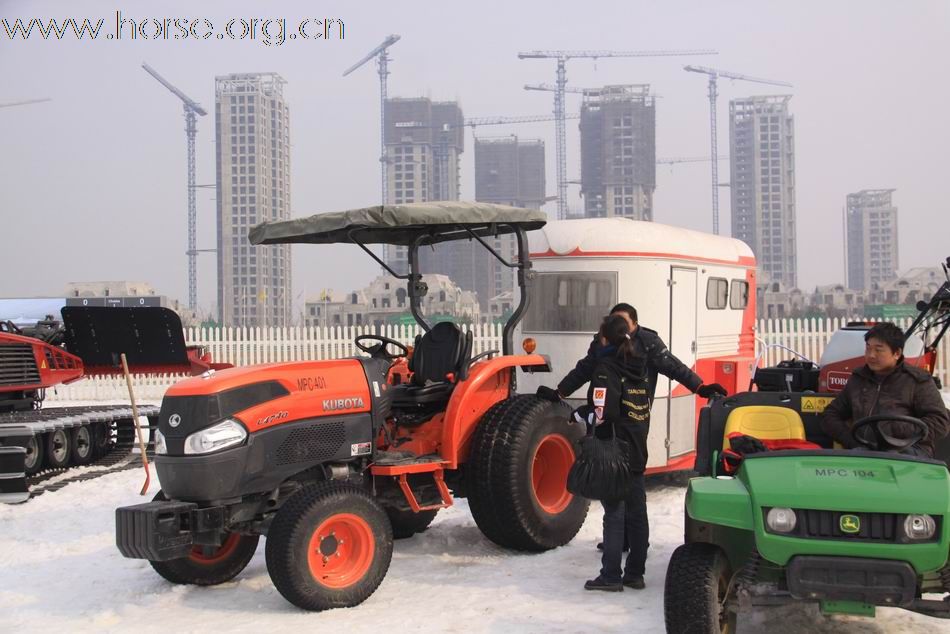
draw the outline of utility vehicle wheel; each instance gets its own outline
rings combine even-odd
[[[230,532],[219,547],[195,546],[188,557],[164,561],[149,561],[151,565],[160,576],[173,583],[207,586],[221,584],[234,578],[248,565],[256,550],[259,540],[259,535],[244,535]],[[160,491],[152,501],[166,500],[164,494]]]
[[[71,446],[69,432],[62,429],[58,429],[46,434],[46,463],[49,468],[62,468],[68,466]]]
[[[389,518],[392,527],[393,539],[404,539],[425,531],[437,515],[438,509],[420,511],[416,513],[411,510],[401,510],[389,506],[385,506],[385,511]]]
[[[664,595],[664,607],[667,632],[674,632],[678,634],[733,634],[736,630],[737,613],[726,609],[725,604],[730,588],[731,573],[728,560],[724,552],[716,546],[708,543],[695,542],[680,546],[674,551],[667,570]]]
[[[543,551],[567,544],[576,535],[586,518],[589,502],[568,492],[566,486],[568,472],[574,461],[576,441],[585,434],[582,428],[569,422],[569,412],[566,407],[531,395],[519,395],[497,403],[481,418],[473,438],[466,473],[469,503],[475,522],[487,537],[501,546],[528,551]]]
[[[31,476],[37,473],[43,468],[44,458],[44,449],[42,441],[42,436],[33,434],[27,442],[25,447],[26,451],[24,466],[26,475]]]
[[[389,567],[393,549],[392,531],[386,513],[376,500],[359,487],[341,482],[323,482],[303,489],[290,498],[278,512],[269,529],[265,549],[268,572],[278,591],[289,601],[300,608],[316,611],[358,605],[367,599],[381,583]]]
[[[70,460],[71,464],[79,466],[88,464],[94,459],[94,453],[93,434],[88,424],[72,429],[70,448],[71,453]]]

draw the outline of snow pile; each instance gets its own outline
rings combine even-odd
[[[397,542],[391,568],[381,587],[365,604],[352,609],[309,614],[293,607],[276,592],[266,572],[263,543],[247,569],[235,581],[210,588],[171,585],[156,575],[145,561],[124,559],[114,546],[114,508],[149,500],[137,495],[143,480],[142,471],[127,471],[72,485],[17,506],[0,506],[0,632],[65,631],[203,632],[214,631],[243,632],[330,629],[352,632],[663,632],[663,581],[670,554],[683,540],[683,488],[657,478],[650,483],[651,547],[644,590],[616,594],[585,592],[582,583],[598,574],[599,557],[594,545],[599,541],[602,513],[595,503],[578,537],[570,545],[541,555],[504,551],[483,537],[473,521],[464,500],[441,512],[427,533]],[[879,609],[877,620],[820,617],[815,608],[792,606],[743,616],[739,626],[747,631],[802,632],[934,631],[944,623],[895,609]],[[151,496],[158,489],[153,472]]]

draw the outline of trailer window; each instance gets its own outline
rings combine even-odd
[[[749,285],[745,280],[732,279],[731,284],[729,301],[731,309],[743,309],[748,305],[749,293]]]
[[[725,309],[727,301],[728,287],[728,280],[721,278],[709,278],[707,283],[706,300],[706,304],[707,308],[716,310],[721,309]]]
[[[617,302],[617,274],[612,272],[566,272],[562,273],[538,273],[533,285],[531,301],[525,316],[523,327],[524,332],[592,332],[597,330],[602,319]]]

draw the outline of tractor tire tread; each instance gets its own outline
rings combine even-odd
[[[281,508],[270,526],[265,544],[265,557],[268,571],[272,581],[281,595],[296,606],[306,610],[317,611],[358,605],[374,593],[387,573],[392,557],[392,531],[388,517],[382,506],[362,488],[350,483],[329,481],[309,485],[293,495]],[[300,556],[292,546],[298,531],[306,529],[306,514],[317,504],[345,504],[350,497],[351,503],[378,515],[379,525],[372,528],[384,531],[383,543],[388,545],[388,550],[370,568],[363,581],[345,589],[324,590],[317,588],[321,592],[307,592],[315,587],[299,581]]]

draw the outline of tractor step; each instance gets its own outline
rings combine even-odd
[[[420,456],[410,451],[400,450],[392,450],[388,451],[378,450],[375,455],[374,466],[383,466],[387,467],[391,466],[414,465],[435,465],[436,469],[443,461],[440,455],[434,454],[429,454]]]
[[[444,466],[447,462],[438,455],[430,455],[414,457],[401,456],[397,463],[380,462],[379,454],[406,454],[411,452],[377,452],[377,459],[371,468],[371,473],[375,476],[389,476],[395,479],[411,509],[415,512],[451,507],[453,503],[451,495],[444,481]],[[413,474],[423,474],[431,473],[440,499],[437,503],[429,504],[420,504],[408,481],[408,475]]]

